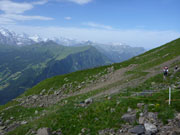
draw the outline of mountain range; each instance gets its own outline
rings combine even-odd
[[[143,47],[132,47],[128,45],[120,43],[108,43],[106,44],[98,43],[90,41],[78,41],[74,39],[70,39],[62,37],[56,38],[58,37],[50,38],[43,38],[37,35],[29,36],[29,35],[25,33],[21,34],[17,34],[14,32],[9,31],[9,30],[4,28],[0,28],[0,44],[9,45],[15,45],[20,46],[36,44],[36,43],[52,41],[60,45],[67,46],[80,46],[89,45],[93,46],[104,55],[108,57],[113,63],[116,63],[121,62],[128,59],[132,57],[140,54],[146,51]]]
[[[180,108],[179,100],[180,90],[180,81],[180,39],[178,39],[123,62],[94,68],[56,76],[44,80],[26,91],[21,95],[5,105],[0,106],[0,134],[17,135],[40,135],[44,134],[51,135],[76,135],[81,134],[104,135],[108,134],[123,135],[130,135],[137,134],[141,135],[145,134],[152,135],[163,135],[167,133],[172,135],[179,134]],[[167,76],[163,76],[162,68],[168,65],[169,71]],[[98,49],[90,47],[93,52]],[[49,74],[46,70],[45,74]]]
[[[128,59],[145,51],[144,48],[132,47],[125,45],[107,45],[95,43],[90,41],[86,41],[78,42],[74,40],[70,40],[63,38],[54,40],[44,39],[38,36],[29,36],[26,34],[17,34],[1,27],[0,32],[0,94],[0,104],[3,104],[11,100],[21,94],[26,90],[30,88],[38,83],[43,80],[57,75],[61,75],[77,71],[86,69],[110,64]],[[65,45],[58,44],[61,40],[63,44]]]
[[[0,104],[4,103],[12,99],[22,93],[27,89],[32,87],[32,86],[45,79],[57,75],[64,74],[76,71],[99,66],[110,64],[112,62],[105,56],[96,50],[98,49],[91,46],[71,47],[62,46],[55,43],[55,42],[50,41],[48,42],[42,42],[37,44],[24,46],[20,46],[0,45],[0,64],[1,62],[0,69]]]

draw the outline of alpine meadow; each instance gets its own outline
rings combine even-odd
[[[0,0],[0,135],[180,135],[180,23],[180,15],[179,0],[151,0],[149,1],[139,0],[44,0]]]

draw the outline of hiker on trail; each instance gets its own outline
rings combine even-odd
[[[168,73],[168,67],[166,65],[163,70],[164,72],[164,77],[167,77]]]
[[[179,70],[180,72],[180,70],[177,65],[174,67],[174,73],[178,72]]]
[[[174,71],[178,70],[178,66],[176,65],[174,70],[176,70]]]

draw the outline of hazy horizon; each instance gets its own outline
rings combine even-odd
[[[106,0],[37,0],[30,0],[32,1],[24,0],[0,0],[0,27],[4,27],[16,32],[17,33],[26,33],[32,35],[37,34],[43,37],[49,38],[56,37],[60,37],[71,38],[79,40],[89,40],[100,43],[124,43],[131,46],[140,46],[149,49],[157,47],[170,41],[180,37],[180,27],[179,23],[180,17],[179,15],[180,11],[178,5],[180,5],[180,0],[153,0],[149,1],[139,0],[114,0],[110,1]]]

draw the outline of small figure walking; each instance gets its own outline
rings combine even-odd
[[[176,65],[174,69],[176,72],[178,70],[178,66]]]
[[[163,70],[164,74],[164,78],[168,76],[168,67],[166,65]]]

